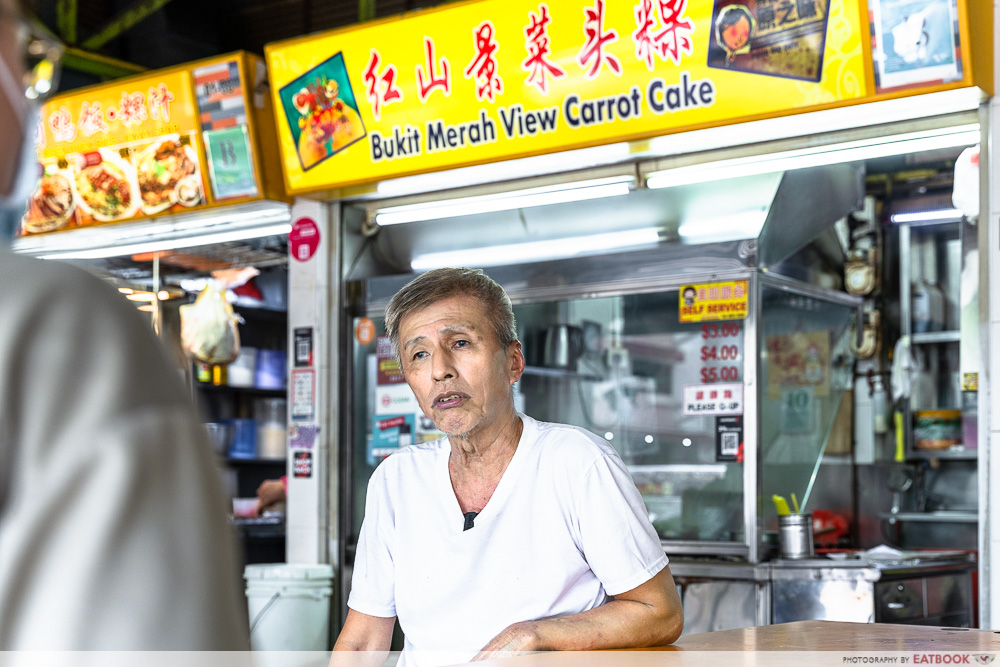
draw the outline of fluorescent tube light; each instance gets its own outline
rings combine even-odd
[[[742,213],[706,218],[686,220],[679,225],[677,232],[684,242],[691,243],[697,243],[758,237],[766,219],[766,209],[746,211]]]
[[[38,256],[43,259],[94,259],[172,250],[179,248],[194,247],[289,233],[292,227],[290,223],[281,223],[275,225],[193,236],[176,238],[160,241],[145,241],[133,244],[105,246],[76,251],[63,251]]]
[[[891,222],[896,223],[910,223],[942,221],[940,222],[961,220],[963,216],[963,212],[958,209],[951,208],[949,209],[942,209],[925,211],[898,213],[893,213],[890,217]]]
[[[532,188],[501,193],[387,207],[378,209],[375,216],[376,224],[383,226],[500,211],[624,195],[629,193],[634,180],[633,176],[615,176],[605,178]]]
[[[656,245],[659,241],[659,232],[655,227],[617,232],[612,232],[592,235],[460,250],[429,253],[416,256],[411,260],[411,267],[418,271],[450,266],[495,266],[553,259],[558,259],[619,249]]]
[[[979,124],[970,124],[957,127],[916,132],[861,140],[826,146],[814,147],[764,155],[711,162],[654,172],[647,176],[646,186],[652,189],[673,187],[767,173],[865,160],[917,152],[974,145],[980,141]]]
[[[17,253],[52,259],[93,259],[186,248],[286,233],[290,231],[291,214],[289,205],[282,202],[262,201],[165,216],[150,219],[69,230],[16,238],[12,244],[12,250]]]

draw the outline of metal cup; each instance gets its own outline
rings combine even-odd
[[[814,557],[812,512],[797,514],[779,515],[779,540],[781,557],[785,559],[802,559]]]

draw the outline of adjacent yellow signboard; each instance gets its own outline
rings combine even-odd
[[[745,280],[711,283],[692,284],[683,286],[680,291],[679,306],[679,322],[698,322],[745,319],[748,313],[748,288]]]
[[[526,0],[481,0],[270,45],[267,55],[287,189],[292,193],[313,192],[408,174],[645,137],[856,100],[872,91],[862,48],[868,43],[868,23],[857,3],[838,0],[631,0],[627,2],[571,0],[549,3]]]
[[[43,171],[22,223],[21,233],[28,234],[179,212],[211,204],[259,198],[264,195],[261,149],[256,139],[260,120],[271,137],[270,98],[263,93],[266,77],[263,61],[240,52],[178,68],[149,73],[55,97],[43,107],[36,151]]]

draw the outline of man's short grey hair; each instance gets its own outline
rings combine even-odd
[[[510,299],[502,287],[479,269],[461,268],[443,268],[430,271],[419,276],[400,289],[391,299],[386,309],[385,326],[395,356],[400,359],[399,326],[404,317],[413,312],[427,307],[441,300],[459,296],[472,296],[480,302],[502,349],[506,349],[517,340],[516,323]]]

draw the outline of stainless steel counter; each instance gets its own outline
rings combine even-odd
[[[746,563],[672,559],[670,566],[681,593],[685,611],[685,634],[740,628],[804,620],[830,620],[860,622],[886,622],[961,627],[971,627],[974,622],[972,575],[977,565],[971,552],[952,551],[939,553],[909,552],[894,560],[828,559],[778,560],[755,565]]]

